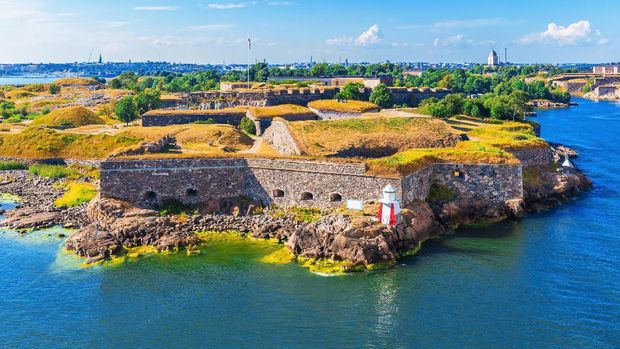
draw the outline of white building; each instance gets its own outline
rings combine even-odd
[[[499,65],[499,58],[497,54],[494,50],[491,50],[488,57],[488,65],[494,66]]]

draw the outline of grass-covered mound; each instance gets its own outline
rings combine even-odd
[[[90,125],[104,124],[104,120],[99,117],[93,112],[85,107],[78,106],[76,107],[72,107],[57,109],[46,115],[35,119],[31,125],[36,126],[40,126],[64,128],[72,128]]]
[[[232,152],[249,149],[253,144],[254,140],[234,126],[217,124],[194,124],[192,125],[176,125],[157,127],[130,127],[123,130],[117,135],[139,138],[149,141],[155,141],[167,136],[174,136],[177,142],[183,149],[198,152],[210,153],[219,152]]]
[[[70,78],[62,78],[55,81],[54,84],[65,87],[68,86],[78,86],[82,87],[93,86],[102,85],[98,81],[93,78],[88,78],[72,77]]]
[[[12,157],[35,158],[51,158],[55,157],[77,159],[102,159],[122,149],[138,143],[140,139],[124,136],[71,134],[58,132],[54,130],[42,128],[30,127],[19,133],[4,134],[0,134],[0,156]]]
[[[434,163],[448,162],[465,163],[504,164],[518,164],[519,162],[513,155],[505,151],[494,148],[487,148],[475,142],[469,141],[459,143],[455,148],[435,148],[413,149],[398,153],[392,156],[367,161],[368,169],[368,174],[372,175],[387,176],[405,176]]]
[[[6,98],[12,100],[16,100],[25,98],[29,98],[34,96],[36,95],[32,92],[21,89],[15,89],[9,91],[5,93]]]
[[[311,108],[320,111],[343,113],[362,113],[379,110],[379,108],[377,105],[369,102],[353,100],[349,100],[345,102],[341,102],[337,100],[318,100],[309,103],[307,108]]]
[[[289,128],[302,151],[305,155],[316,156],[343,157],[379,157],[414,148],[452,147],[458,142],[459,136],[448,124],[443,121],[429,118],[374,117],[370,118],[360,118],[318,121],[304,121],[289,123]]]
[[[477,119],[468,117],[466,118],[458,118],[449,121],[453,128],[461,131],[465,131],[470,140],[458,143],[454,148],[414,149],[398,153],[392,156],[367,161],[369,174],[376,175],[398,176],[407,175],[430,164],[442,162],[473,163],[502,164],[518,164],[519,160],[511,154],[509,150],[524,149],[532,149],[548,147],[548,143],[536,136],[533,125],[525,122],[520,122],[489,120]]]
[[[264,107],[253,107],[249,108],[249,112],[251,116],[258,119],[265,118],[285,117],[290,116],[296,117],[299,116],[315,116],[308,108],[296,105],[288,104],[281,105]]]

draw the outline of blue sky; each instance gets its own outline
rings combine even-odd
[[[343,0],[339,1],[269,0],[244,1],[116,0],[101,1],[85,0],[0,0],[0,30],[3,40],[0,56],[0,63],[23,62],[61,62],[86,61],[92,49],[95,58],[100,52],[106,61],[124,61],[162,60],[193,63],[245,63],[247,59],[247,36],[253,39],[251,58],[276,63],[308,61],[312,55],[315,61],[337,62],[346,58],[351,62],[372,61],[484,62],[490,49],[495,48],[502,56],[504,47],[508,48],[509,60],[515,62],[599,62],[620,61],[620,45],[616,33],[620,32],[620,22],[614,18],[620,7],[616,1],[599,0],[595,5],[582,1],[457,1]]]

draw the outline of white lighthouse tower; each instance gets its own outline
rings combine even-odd
[[[397,220],[396,218],[400,211],[400,204],[396,197],[396,191],[394,187],[389,183],[382,191],[382,198],[379,200],[380,204],[379,210],[378,217],[381,223],[387,225],[396,225]]]

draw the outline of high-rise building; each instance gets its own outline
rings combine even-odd
[[[491,50],[488,57],[488,62],[487,60],[488,65],[494,66],[499,65],[499,58],[497,54],[494,50]]]

